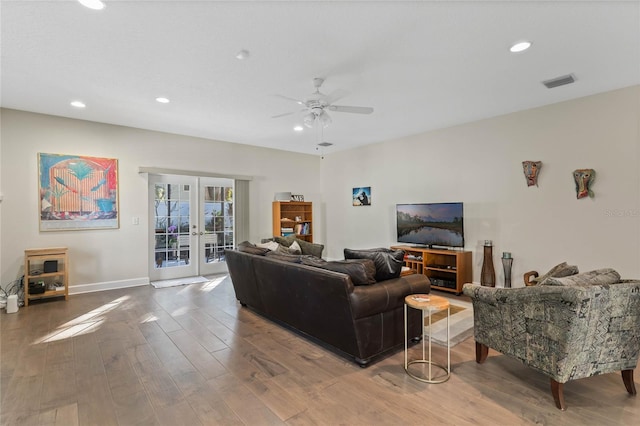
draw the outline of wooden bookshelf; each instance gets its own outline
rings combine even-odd
[[[288,202],[278,201],[273,201],[273,236],[286,236],[295,234],[297,238],[309,242],[313,242],[313,223],[312,202],[296,202],[292,201]]]

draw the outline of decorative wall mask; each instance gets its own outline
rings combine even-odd
[[[583,198],[588,196],[592,198],[594,197],[594,193],[591,189],[596,174],[594,169],[578,169],[573,172],[574,181],[576,186],[577,199]]]
[[[538,174],[541,168],[542,162],[540,161],[523,161],[522,164],[524,173],[528,186],[534,186],[532,185],[538,186],[537,180],[538,178]]]

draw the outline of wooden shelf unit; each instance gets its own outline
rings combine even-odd
[[[418,273],[426,275],[431,281],[431,285],[433,289],[454,293],[458,295],[462,293],[462,288],[465,283],[472,282],[473,275],[472,270],[472,252],[452,250],[420,248],[408,246],[392,246],[391,248],[395,250],[399,249],[405,251],[405,265]]]
[[[274,201],[272,206],[273,210],[273,236],[284,236],[296,233],[296,237],[307,242],[313,242],[313,223],[312,202],[296,202],[292,201],[288,202],[278,201]],[[298,227],[303,228],[308,226],[308,232],[300,233],[295,232],[295,228]],[[294,232],[282,232],[282,228],[293,228]]]
[[[65,300],[68,300],[68,273],[69,269],[68,252],[67,248],[63,247],[57,247],[55,248],[31,249],[25,250],[24,267],[24,299],[25,307],[29,305],[29,300],[36,299],[64,296]],[[57,284],[58,289],[54,290],[47,290],[43,293],[29,294],[29,283],[35,283],[43,280],[45,287],[49,284],[53,283]],[[57,272],[44,272],[44,261],[57,261]]]

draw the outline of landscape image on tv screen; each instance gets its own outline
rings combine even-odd
[[[427,203],[422,204],[400,204],[396,205],[397,217],[397,238],[398,242],[412,243],[420,245],[431,246],[464,247],[463,216],[463,203]]]

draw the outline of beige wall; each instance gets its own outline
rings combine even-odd
[[[288,191],[305,195],[305,199],[311,201],[319,200],[319,157],[117,126],[4,109],[1,113],[2,126],[0,151],[2,192],[5,198],[0,205],[0,248],[1,282],[3,286],[22,275],[24,249],[55,246],[68,246],[70,254],[70,284],[99,288],[131,285],[148,281],[148,222],[147,177],[138,173],[138,167],[144,166],[251,176],[250,193],[251,240],[269,237],[271,233],[271,203],[275,192]],[[85,155],[119,159],[120,207],[120,228],[116,230],[100,230],[39,232],[38,215],[37,152]],[[132,225],[132,217],[140,217],[140,225]],[[319,236],[323,233],[319,224],[316,230]]]
[[[614,267],[625,277],[640,277],[640,87],[629,88],[422,134],[319,157],[3,109],[0,145],[0,191],[5,196],[0,206],[0,269],[3,286],[21,274],[24,248],[68,245],[72,256],[71,285],[144,282],[148,275],[147,247],[148,233],[147,179],[138,173],[139,165],[255,176],[251,184],[251,241],[271,235],[271,203],[274,192],[287,191],[304,194],[306,199],[314,202],[315,240],[326,244],[325,258],[342,258],[342,248],[387,246],[395,243],[395,203],[464,201],[466,249],[474,252],[474,280],[479,280],[483,240],[494,240],[494,261],[500,285],[503,280],[499,258],[502,251],[512,251],[514,258],[514,285],[522,285],[522,273],[535,268],[541,272],[564,260],[577,265],[584,271],[601,267]],[[121,223],[118,230],[59,232],[38,232],[37,152],[78,154],[119,158]],[[571,172],[577,168],[592,168],[597,171],[593,199],[576,199]],[[539,160],[543,163],[538,187],[526,187],[521,165],[522,160]],[[351,206],[352,187],[372,186],[372,206],[366,207]],[[130,224],[133,216],[140,218],[140,226]]]
[[[543,272],[561,261],[577,264],[582,271],[603,267],[613,267],[625,277],[640,278],[640,155],[639,121],[640,115],[640,86],[624,89],[364,147],[327,156],[321,163],[323,203],[329,257],[341,257],[343,248],[387,246],[395,242],[395,203],[464,201],[466,250],[474,251],[474,280],[479,281],[482,258],[482,244],[485,239],[494,240],[494,261],[500,285],[504,281],[499,257],[503,251],[511,251],[514,257],[513,284],[522,285],[522,273],[533,269]],[[595,198],[577,200],[571,171],[579,168],[594,168],[597,174],[594,186]],[[543,162],[538,187],[527,187],[521,165],[523,160],[539,160]],[[372,207],[355,207],[351,206],[351,189],[360,186],[372,186]]]

